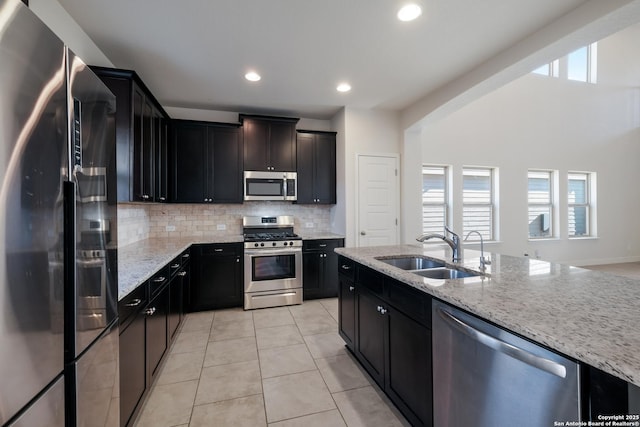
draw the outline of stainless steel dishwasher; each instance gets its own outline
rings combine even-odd
[[[434,427],[485,426],[523,426],[540,427],[553,426],[555,422],[580,421],[579,378],[579,368],[577,363],[466,313],[434,300],[432,313],[433,321],[433,375]]]

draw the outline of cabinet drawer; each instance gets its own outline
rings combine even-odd
[[[218,255],[225,256],[242,254],[243,250],[243,244],[239,243],[226,243],[224,244],[212,244],[198,245],[199,252],[203,255]]]
[[[190,248],[187,248],[181,255],[180,254],[181,262],[183,265],[190,260],[190,256],[191,256],[190,252]]]
[[[161,290],[165,284],[169,281],[171,273],[171,269],[170,265],[167,265],[164,267],[151,277],[149,281],[149,293],[150,299]]]
[[[367,267],[359,265],[357,267],[357,274],[356,283],[365,287],[378,296],[382,296],[384,291],[384,276],[381,274]]]
[[[303,240],[303,250],[319,250],[330,251],[332,252],[335,248],[344,246],[343,239],[319,239],[317,240]]]
[[[405,284],[389,278],[385,278],[385,287],[387,291],[387,301],[398,310],[404,313],[411,318],[421,323],[426,326],[431,327],[431,298],[418,290],[412,288]]]
[[[355,276],[355,262],[352,260],[343,256],[338,256],[338,269],[340,274],[353,281]]]
[[[120,301],[118,303],[119,324],[122,328],[133,318],[136,313],[146,306],[147,302],[147,284],[145,283],[134,290]]]
[[[180,255],[175,258],[168,264],[170,272],[170,276],[173,277],[178,273],[182,265],[182,256]]]

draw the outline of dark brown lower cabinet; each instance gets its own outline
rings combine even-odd
[[[119,344],[120,352],[120,375],[122,379],[120,389],[120,426],[126,426],[131,418],[145,391],[146,385],[145,340],[145,317],[144,313],[136,313],[134,318],[120,334]]]
[[[341,274],[339,276],[339,333],[345,342],[347,346],[351,351],[355,351],[356,315],[355,297],[356,293],[355,287],[355,283],[345,275]]]
[[[431,298],[407,286],[364,267],[357,266],[354,281],[349,278],[350,270],[354,267],[341,257],[338,266],[340,287],[339,300],[339,332],[360,363],[413,426],[432,426],[432,388],[430,308]]]
[[[147,359],[148,384],[150,385],[158,371],[157,370],[164,355],[168,348],[169,344],[167,329],[167,321],[169,312],[170,300],[170,287],[168,283],[150,302],[145,312],[146,318],[146,334],[145,339],[146,343]]]
[[[318,240],[304,240],[302,257],[303,259],[303,295],[305,300],[317,298],[329,298],[338,296],[338,256],[334,251],[335,248],[344,246],[344,239],[322,239]]]
[[[191,311],[207,310],[232,307],[241,307],[243,303],[243,264],[242,260],[244,248],[242,243],[227,243],[223,244],[207,244],[193,245],[192,250],[193,261],[191,265],[190,306]]]

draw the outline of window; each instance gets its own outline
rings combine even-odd
[[[485,240],[494,240],[494,170],[490,168],[463,168],[463,237],[473,230],[478,231]],[[479,240],[478,235],[474,234],[469,236],[469,240]]]
[[[553,202],[553,172],[549,171],[533,171],[531,169],[528,173],[528,219],[529,239],[542,238],[548,238],[553,236],[553,213],[554,209]]]
[[[564,57],[543,65],[532,71],[532,73],[541,75],[565,78],[569,80],[593,83],[597,82],[597,43],[593,43],[589,45],[582,47],[570,53]]]
[[[444,228],[447,224],[448,208],[448,181],[447,176],[448,172],[447,167],[441,166],[430,166],[424,165],[422,171],[422,175],[423,179],[422,188],[423,233],[444,233]]]
[[[580,237],[591,236],[591,229],[590,225],[591,219],[591,174],[580,172],[569,172],[568,177],[568,233],[569,237]]]

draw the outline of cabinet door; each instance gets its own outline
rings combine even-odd
[[[160,112],[156,110],[155,122],[156,126],[155,151],[155,201],[160,202],[164,202],[168,200],[168,170],[169,166],[168,161],[168,139],[167,120],[162,116]]]
[[[134,84],[133,95],[133,159],[131,172],[131,200],[136,201],[143,201],[143,185],[141,168],[144,142],[143,141],[144,130],[143,121],[143,113],[144,95]]]
[[[324,253],[317,251],[307,251],[302,253],[303,267],[303,295],[304,299],[320,298],[322,291],[322,274],[324,266]]]
[[[214,153],[208,157],[212,159],[212,164],[209,165],[211,170],[211,176],[209,193],[215,203],[242,203],[243,199],[242,174],[242,140],[239,128],[227,128],[210,126],[208,129],[209,149]]]
[[[127,328],[121,331],[119,341],[120,397],[120,426],[127,426],[137,405],[144,393],[146,385],[145,342],[145,315],[139,312]]]
[[[141,201],[152,201],[154,196],[154,151],[155,130],[154,113],[154,108],[147,98],[144,97],[142,107],[142,143],[134,148],[140,150],[139,154],[133,156],[138,159],[134,166],[134,178],[139,179],[138,183],[133,184],[139,191]]]
[[[385,347],[385,341],[384,334],[386,317],[380,310],[383,305],[382,301],[367,291],[361,285],[356,295],[357,306],[356,353],[365,368],[376,382],[384,389]]]
[[[193,281],[191,285],[191,306],[194,311],[243,306],[243,286],[241,272],[241,254],[236,251],[235,245],[202,245],[199,249],[199,254],[195,257],[192,265],[193,273]]]
[[[343,275],[339,275],[339,333],[347,345],[352,351],[355,350],[356,313],[356,291],[354,282]]]
[[[329,298],[338,296],[338,255],[332,250],[328,250],[325,254],[323,262],[324,265],[322,277],[323,277],[322,294],[322,298]]]
[[[429,329],[396,310],[385,305],[388,310],[387,314],[388,328],[388,357],[385,382],[385,390],[396,404],[408,418],[412,425],[421,426],[432,426],[432,414],[431,333]]]
[[[146,339],[148,384],[151,384],[152,379],[157,373],[158,366],[168,347],[167,319],[169,310],[170,290],[169,286],[166,286],[148,305],[146,313]]]
[[[267,171],[269,153],[268,142],[269,129],[268,122],[259,120],[243,119],[244,153],[244,171]]]
[[[317,203],[330,204],[336,204],[336,143],[334,135],[317,134],[314,146],[314,150],[315,164],[314,169],[315,173],[314,178],[314,190]]]
[[[271,122],[269,134],[269,162],[270,170],[287,172],[296,171],[296,161],[295,124],[289,123]]]
[[[193,203],[204,202],[207,197],[205,189],[205,173],[207,161],[206,138],[206,126],[187,124],[175,124],[173,130],[173,142],[172,146],[173,158],[173,169],[174,173],[172,193],[172,201],[187,203]]]
[[[308,204],[315,203],[316,199],[316,195],[314,187],[315,182],[314,151],[314,135],[306,133],[297,133],[297,203],[302,204]]]
[[[170,293],[169,312],[167,322],[168,322],[169,340],[172,341],[179,326],[183,303],[183,281],[179,271],[169,284],[170,288]]]

